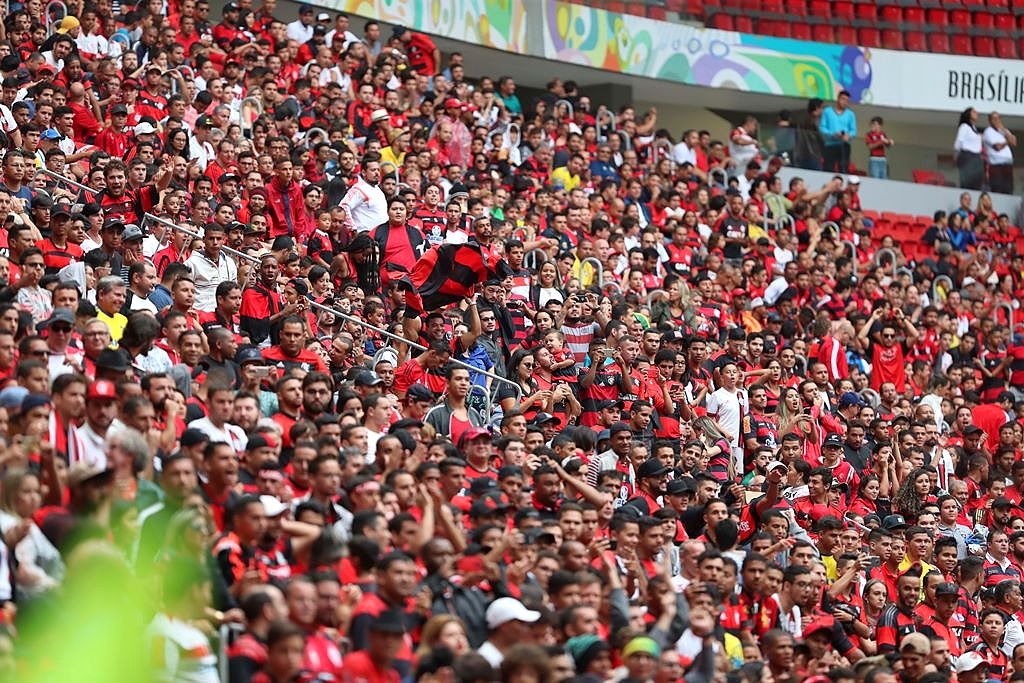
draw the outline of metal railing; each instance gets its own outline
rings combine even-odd
[[[937,305],[940,300],[944,301],[946,297],[939,297],[939,287],[940,283],[946,283],[946,294],[953,290],[954,284],[952,278],[947,275],[940,274],[933,279],[931,292],[932,300],[932,305]]]
[[[995,307],[996,310],[1005,310],[1006,320],[1006,325],[1012,331],[1014,328],[1014,324],[1015,310],[1009,302],[1004,301],[996,304]]]
[[[44,166],[44,167],[38,169],[38,172],[53,178],[58,181],[58,184],[62,183],[86,192],[97,194],[98,190],[92,188],[77,181],[52,171]]]
[[[822,224],[822,232],[830,231],[834,236],[834,240],[838,242],[840,235],[840,226],[836,222],[832,221],[827,221]]]
[[[881,249],[876,252],[874,262],[875,267],[880,267],[884,266],[882,258],[884,254],[888,254],[891,262],[894,273],[897,265],[898,256],[895,250],[891,248],[886,247]]]
[[[384,329],[370,324],[363,320],[344,313],[339,310],[310,300],[308,305],[313,309],[331,313],[337,318],[356,324],[382,335],[390,340],[407,345],[421,351],[428,351],[427,347]],[[485,376],[513,387],[518,400],[522,398],[522,390],[517,383],[456,359],[451,359],[450,362],[462,368]],[[143,222],[148,221],[156,222],[195,238],[201,238],[199,234],[153,214],[145,213]],[[259,264],[260,258],[228,247],[221,247],[224,252],[249,261],[255,264]]]
[[[855,269],[858,263],[857,254],[858,252],[857,247],[853,241],[849,240],[842,240],[840,243],[848,247],[849,248],[850,256],[853,262]]]
[[[52,32],[53,27],[69,14],[68,7],[66,3],[61,0],[52,0],[46,4],[44,11],[44,23],[48,34]],[[56,14],[52,9],[56,9],[60,14]]]
[[[595,117],[595,122],[598,132],[598,140],[601,142],[607,142],[610,136],[618,133],[615,114],[610,110],[606,108],[600,108]],[[607,122],[608,126],[602,126],[602,122]],[[607,130],[607,133],[603,133],[602,130]]]
[[[525,267],[532,271],[537,271],[540,266],[547,262],[548,258],[547,254],[544,250],[537,248],[539,249],[534,249],[524,255],[523,262],[524,267]]]
[[[558,118],[558,109],[560,105],[566,107],[569,115],[568,117],[570,121],[574,120],[574,107],[571,101],[563,98],[554,102],[553,107],[553,112],[552,112],[556,119]]]
[[[662,159],[669,159],[673,174],[675,170],[675,164],[673,158],[673,145],[666,139],[663,138],[658,140],[652,145],[651,156],[651,169],[656,169]]]
[[[580,272],[582,280],[583,266],[587,264],[592,264],[592,268],[594,269],[596,282],[599,288],[603,291],[604,283],[604,271],[603,264],[595,257],[589,257],[582,260]]]
[[[428,351],[427,347],[384,329],[370,324],[365,321],[346,314],[339,310],[310,300],[309,305],[313,309],[331,313],[337,318],[356,324],[382,335],[390,340],[404,344],[421,351]],[[485,370],[480,369],[457,359],[452,359],[449,361],[457,366],[482,375],[512,387],[519,401],[522,397],[522,390],[518,383]],[[147,212],[143,216],[142,226],[148,221],[157,223],[183,233],[194,239],[202,239],[198,233],[178,225],[173,222]],[[50,176],[94,194],[99,191],[95,189],[46,169],[39,169]],[[222,251],[255,264],[260,263],[260,258],[225,246]]]

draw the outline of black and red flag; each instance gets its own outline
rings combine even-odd
[[[406,290],[406,305],[417,312],[431,311],[457,302],[470,295],[477,284],[493,278],[503,279],[513,274],[505,260],[487,260],[478,243],[470,241],[459,244],[444,244],[429,250],[417,260],[411,271],[399,281]]]

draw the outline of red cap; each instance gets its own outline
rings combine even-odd
[[[732,297],[749,296],[748,290],[741,288],[736,288],[732,290]]]
[[[107,380],[96,380],[90,386],[88,392],[88,399],[108,399],[117,400],[117,391],[114,383]]]
[[[444,108],[460,108],[464,105],[459,99],[455,98],[447,98],[444,103]]]
[[[480,427],[470,427],[464,432],[460,438],[460,443],[465,444],[482,437],[490,438],[491,436],[490,432],[486,428]]]

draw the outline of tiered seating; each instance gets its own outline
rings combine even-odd
[[[871,48],[901,49],[987,57],[1014,58],[1024,54],[1024,0],[644,0],[640,3],[609,0],[569,0],[578,4],[662,20],[686,19],[699,21],[712,28],[788,38],[864,46]]]

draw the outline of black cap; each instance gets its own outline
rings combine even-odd
[[[651,478],[657,478],[666,474],[670,470],[661,461],[655,458],[648,458],[637,470],[636,475],[638,479]]]
[[[1013,502],[1004,496],[998,496],[992,503],[992,508],[1008,508],[1013,506]]]
[[[110,110],[110,115],[128,115],[128,110],[126,106],[122,104],[117,104],[112,106]]]
[[[409,399],[416,401],[434,401],[435,397],[432,391],[424,385],[420,384],[413,384],[407,389],[406,394]]]
[[[489,477],[479,477],[471,481],[470,488],[470,493],[474,495],[482,495],[495,490],[498,488],[497,483],[495,480]]]
[[[626,423],[622,422],[617,422],[610,426],[609,431],[609,435],[611,436],[619,432],[624,432],[622,431],[630,432],[632,431]]]
[[[531,422],[531,424],[540,426],[551,422],[555,422],[561,425],[561,419],[549,413],[542,412],[537,414]]]
[[[976,425],[972,425],[967,426],[964,430],[964,435],[969,435],[984,432],[981,428]]]
[[[367,386],[378,386],[384,384],[384,381],[374,373],[369,371],[363,371],[356,375],[354,382],[356,385]]]
[[[99,355],[95,363],[95,367],[120,372],[126,372],[130,366],[129,360],[122,351],[111,349],[104,349]]]
[[[600,401],[597,405],[597,409],[600,410],[616,407],[622,408],[624,404],[623,400],[619,399],[607,399]]]
[[[902,515],[892,514],[885,517],[882,521],[882,527],[887,530],[892,531],[906,529],[908,525],[905,519]]]
[[[695,484],[692,479],[688,478],[682,479],[674,479],[669,481],[666,486],[666,495],[684,495],[687,493],[695,492],[696,489]]]
[[[841,448],[843,445],[843,441],[840,435],[836,433],[830,433],[826,438],[823,443],[823,447],[837,447]]]
[[[959,587],[957,584],[950,582],[942,582],[937,585],[935,589],[935,593],[937,597],[942,596],[959,596]]]

